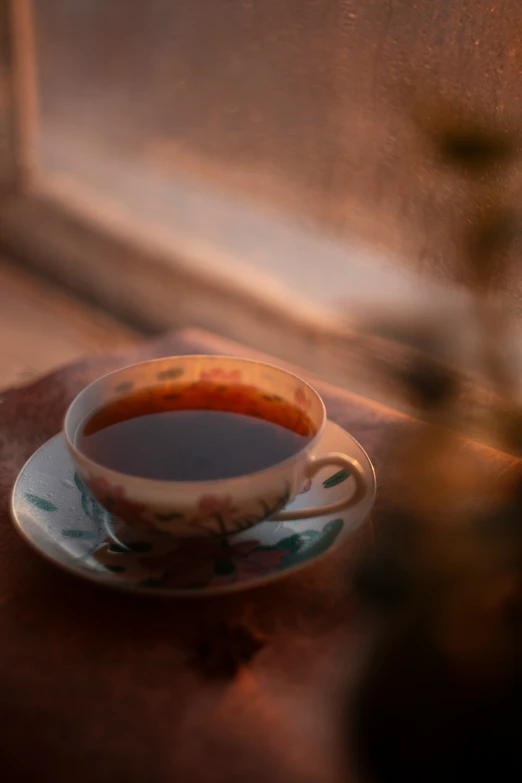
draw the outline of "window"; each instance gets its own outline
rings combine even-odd
[[[477,94],[486,111],[513,100],[513,83],[518,83],[517,38],[522,10],[516,0],[507,0],[501,13],[492,13],[490,2],[455,3],[448,13],[434,0],[374,0],[243,0],[10,0],[18,186],[0,209],[3,240],[27,259],[128,318],[153,330],[186,323],[203,326],[304,364],[334,380],[356,385],[354,367],[360,360],[358,323],[368,308],[418,302],[420,296],[463,299],[447,282],[453,249],[448,242],[448,226],[462,199],[457,185],[441,172],[414,120],[413,104],[450,88],[459,100]],[[419,284],[419,267],[429,275]]]

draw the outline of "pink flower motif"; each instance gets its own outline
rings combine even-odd
[[[201,528],[205,530],[211,529],[215,529],[217,524],[222,529],[221,532],[225,534],[227,524],[231,518],[238,514],[238,510],[233,504],[229,496],[222,497],[210,495],[205,495],[200,498],[196,514],[187,520],[190,525]]]
[[[309,402],[307,396],[301,387],[297,387],[294,393],[294,401],[297,406],[306,411],[309,407]]]
[[[200,511],[206,514],[213,514],[217,513],[222,514],[229,514],[235,512],[236,510],[232,505],[231,499],[227,496],[223,497],[209,495],[205,495],[200,498],[198,506]]]
[[[203,540],[185,540],[174,550],[166,554],[140,558],[140,565],[163,572],[162,584],[167,587],[221,586],[247,580],[274,571],[286,555],[286,551],[274,549],[260,549],[258,540],[248,540],[231,544],[225,539],[212,538]]]
[[[146,524],[144,517],[147,507],[146,505],[134,502],[127,499],[123,487],[111,485],[106,479],[100,477],[93,479],[86,480],[86,484],[89,490],[98,502],[112,515],[122,520],[131,524]]]
[[[200,380],[215,381],[226,383],[238,383],[241,379],[241,374],[239,370],[232,370],[228,371],[218,368],[217,368],[201,372],[200,376]]]
[[[308,492],[311,488],[312,484],[312,480],[310,478],[306,480],[306,481],[302,488],[298,493],[299,495]]]

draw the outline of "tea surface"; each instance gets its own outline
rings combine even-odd
[[[87,456],[98,463],[125,474],[160,480],[189,481],[218,480],[235,477],[268,468],[292,456],[305,446],[315,433],[310,421],[300,409],[276,396],[266,395],[255,389],[238,385],[229,387],[210,382],[201,381],[190,385],[157,387],[133,393],[101,408],[92,415],[78,433],[76,445]]]

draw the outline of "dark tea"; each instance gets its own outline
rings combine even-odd
[[[314,427],[306,414],[297,407],[275,395],[266,394],[252,387],[239,385],[227,386],[214,382],[200,381],[186,385],[162,386],[141,390],[119,399],[97,410],[78,431],[76,446],[90,459],[113,470],[130,475],[159,480],[188,481],[219,480],[235,477],[265,469],[293,456],[307,444],[315,434]]]

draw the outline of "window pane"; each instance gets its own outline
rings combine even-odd
[[[416,118],[416,110],[443,96],[500,118],[507,129],[518,123],[522,112],[517,53],[522,7],[517,0],[505,0],[498,12],[484,0],[447,2],[396,0],[175,0],[40,0],[34,2],[40,123],[37,141],[39,162],[48,181],[78,185],[100,198],[106,213],[145,229],[163,243],[175,242],[191,255],[204,257],[210,247],[234,277],[241,268],[245,275],[266,275],[275,285],[331,308],[342,299],[356,279],[362,290],[375,285],[375,249],[395,252],[392,267],[421,265],[437,272],[453,267],[453,221],[467,201],[462,185],[438,164]],[[359,238],[372,245],[372,254],[353,244]],[[391,285],[379,278],[380,288],[388,294]],[[394,285],[402,286],[402,276],[394,275]]]

